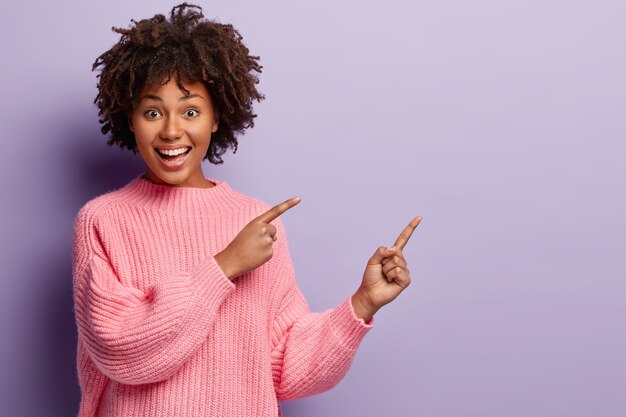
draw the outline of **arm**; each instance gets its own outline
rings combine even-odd
[[[351,303],[351,297],[346,297],[336,308],[320,312],[311,312],[302,292],[297,286],[284,231],[282,224],[277,221],[278,237],[276,242],[273,261],[276,280],[280,285],[272,302],[277,312],[272,323],[272,370],[276,393],[279,400],[286,400],[300,398],[320,393],[330,389],[343,379],[350,367],[359,345],[364,336],[373,327],[374,319],[368,323],[356,316]]]
[[[99,242],[97,232],[89,215],[82,210],[76,219],[73,246],[74,304],[79,337],[93,362],[100,371],[110,378],[125,384],[141,384],[162,381],[174,374],[205,340],[211,330],[218,308],[235,286],[223,273],[213,258],[209,256],[198,264],[192,271],[160,278],[157,284],[145,291],[136,288],[124,286],[110,263]]]

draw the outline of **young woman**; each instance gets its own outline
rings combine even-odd
[[[97,102],[103,133],[112,135],[108,143],[139,152],[148,169],[123,187],[89,200],[75,218],[73,257],[74,303],[78,331],[77,366],[81,394],[79,417],[148,416],[281,416],[278,401],[299,398],[329,390],[344,377],[365,334],[374,326],[373,314],[411,284],[409,272],[402,250],[421,217],[413,219],[391,248],[379,247],[367,263],[360,288],[331,310],[312,313],[296,282],[280,215],[301,201],[296,196],[274,207],[235,191],[225,182],[205,177],[200,163],[205,159],[218,164],[227,148],[237,149],[237,135],[253,125],[252,101],[264,99],[255,87],[261,67],[241,41],[242,37],[234,27],[204,19],[200,7],[184,3],[172,9],[169,20],[162,15],[134,22],[129,29],[113,28],[122,35],[118,43],[95,60],[94,69],[100,68]]]

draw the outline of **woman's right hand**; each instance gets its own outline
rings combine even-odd
[[[298,197],[294,197],[279,204],[249,222],[237,235],[224,250],[216,254],[214,258],[224,273],[231,281],[245,273],[257,268],[269,260],[273,255],[273,242],[276,241],[276,227],[270,223],[286,211],[297,204],[302,200]]]

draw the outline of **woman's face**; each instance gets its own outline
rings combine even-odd
[[[146,178],[154,183],[184,187],[195,187],[206,188],[212,186],[204,177],[201,164],[209,147],[211,136],[218,128],[218,118],[214,111],[208,90],[202,82],[182,82],[190,94],[186,95],[177,85],[176,80],[173,76],[167,83],[161,86],[147,86],[140,92],[139,99],[129,119],[131,129],[134,133],[139,152],[147,166]],[[172,155],[164,155],[165,151]]]

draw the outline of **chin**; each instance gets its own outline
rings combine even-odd
[[[151,174],[149,176],[153,182],[158,182],[163,183],[174,186],[178,186],[184,183],[189,179],[189,175],[185,173],[181,172],[168,172],[156,171],[152,170]]]

